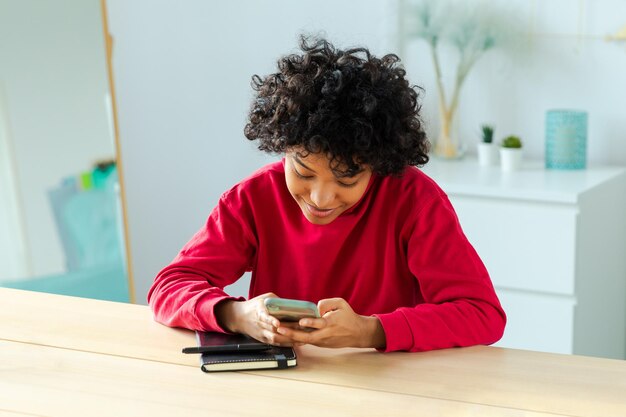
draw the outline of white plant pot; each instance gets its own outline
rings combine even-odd
[[[492,143],[479,142],[477,148],[479,165],[484,166],[493,166],[498,164],[498,146]]]
[[[500,153],[501,167],[502,171],[508,172],[513,171],[520,169],[522,161],[522,148],[500,148]]]

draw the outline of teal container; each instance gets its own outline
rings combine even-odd
[[[587,132],[588,118],[587,113],[583,111],[569,110],[551,110],[546,113],[545,150],[545,166],[549,169],[586,169],[586,164]]]

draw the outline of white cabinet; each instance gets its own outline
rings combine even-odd
[[[624,359],[626,351],[626,169],[613,167],[591,167],[585,170],[571,171],[545,170],[540,163],[527,163],[521,171],[504,173],[497,167],[480,167],[473,158],[460,161],[431,160],[423,170],[445,190],[456,210],[464,231],[487,266],[498,294],[508,316],[508,322],[504,337],[497,345],[505,347],[616,358]]]

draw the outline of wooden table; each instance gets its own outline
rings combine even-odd
[[[200,371],[197,356],[180,354],[181,347],[195,344],[193,332],[168,328],[154,322],[148,307],[0,288],[0,415],[73,416],[155,416],[234,415],[241,416],[280,415],[317,416],[464,416],[626,416],[626,361],[533,352],[481,346],[420,353],[398,353],[382,354],[372,350],[344,349],[327,349],[305,346],[298,349],[298,366],[293,369],[206,374]]]

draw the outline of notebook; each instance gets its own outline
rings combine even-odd
[[[208,332],[196,331],[196,336],[197,346],[187,347],[183,348],[181,352],[190,354],[194,353],[221,352],[256,351],[268,350],[273,346],[259,341],[246,335],[240,334],[228,334],[216,332]]]
[[[234,353],[205,353],[201,354],[200,362],[202,371],[207,372],[223,371],[246,370],[273,369],[284,369],[296,366],[296,354],[293,348],[289,347],[274,347],[263,351],[242,351]]]
[[[202,371],[207,372],[270,369],[284,369],[296,366],[297,362],[296,353],[292,347],[277,347],[266,344],[244,335],[235,335],[211,332],[196,332],[198,346],[182,349],[186,353],[200,353],[200,362]]]

